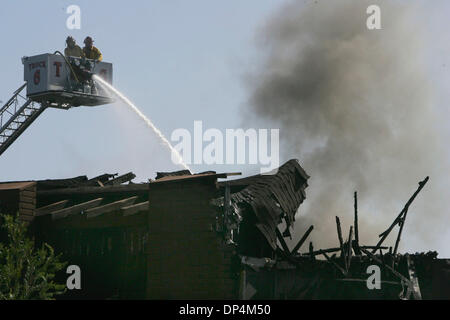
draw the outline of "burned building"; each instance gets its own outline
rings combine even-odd
[[[79,266],[82,273],[82,289],[69,291],[61,298],[106,299],[347,299],[450,298],[449,260],[437,259],[435,253],[407,255],[400,255],[379,244],[371,246],[360,245],[357,240],[357,221],[345,242],[337,220],[340,247],[315,251],[311,242],[308,249],[299,252],[312,230],[312,225],[294,248],[290,249],[285,241],[296,222],[295,217],[301,203],[305,200],[309,177],[296,160],[289,160],[273,174],[234,179],[228,178],[233,174],[210,172],[192,174],[188,171],[169,173],[158,173],[155,180],[137,184],[131,182],[135,176],[131,173],[120,176],[106,174],[90,179],[84,176],[68,179],[5,183],[0,184],[0,207],[2,211],[13,214],[17,211],[21,219],[29,224],[29,229],[38,244],[45,242],[53,246],[69,264]],[[367,289],[367,268],[376,264],[381,270],[382,290]],[[404,219],[401,214],[394,224]],[[68,275],[60,274],[62,281]]]

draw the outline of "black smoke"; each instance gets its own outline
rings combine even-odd
[[[311,236],[316,248],[337,246],[335,216],[340,216],[346,234],[353,219],[353,191],[359,191],[360,236],[365,244],[375,244],[379,233],[388,227],[417,187],[417,182],[430,175],[430,181],[410,208],[402,239],[401,251],[436,249],[448,255],[443,237],[447,231],[449,210],[445,203],[443,188],[449,167],[444,149],[445,145],[437,126],[439,121],[434,108],[432,76],[428,72],[426,37],[420,18],[421,8],[409,2],[385,1],[293,1],[286,5],[270,18],[258,34],[258,49],[261,54],[261,61],[247,79],[251,90],[246,118],[251,116],[280,129],[282,159],[298,158],[310,177],[307,199],[298,213],[294,241],[312,224],[316,227]],[[366,7],[376,3],[381,9],[381,30],[368,30]],[[392,245],[395,239],[389,238],[387,244]]]

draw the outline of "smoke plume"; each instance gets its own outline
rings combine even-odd
[[[437,250],[442,254],[450,256],[445,239],[448,235],[449,210],[443,202],[449,195],[446,177],[449,167],[442,136],[437,128],[439,121],[433,102],[433,89],[426,62],[427,54],[423,27],[417,19],[420,9],[409,2],[383,1],[342,1],[295,1],[288,4],[270,18],[259,34],[260,64],[249,76],[251,114],[275,127],[280,127],[282,159],[297,158],[310,176],[307,198],[297,216],[294,240],[298,239],[311,223],[316,227],[311,236],[315,248],[337,246],[335,216],[340,216],[345,236],[353,220],[353,192],[358,191],[360,241],[366,244],[376,244],[379,234],[389,226],[418,186],[418,182],[430,175],[430,180],[410,208],[402,237],[400,252]],[[368,30],[366,9],[372,3],[381,7],[381,30]],[[386,240],[387,245],[393,245],[398,229],[394,229],[393,236]]]

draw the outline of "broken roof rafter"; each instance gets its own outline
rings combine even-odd
[[[148,210],[149,206],[149,201],[145,201],[140,203],[124,207],[123,207],[119,210],[121,211],[123,216],[129,216],[143,211]]]
[[[51,212],[63,209],[66,207],[69,201],[70,200],[64,200],[54,203],[35,209],[35,216],[40,216],[50,214]]]
[[[66,208],[51,212],[52,218],[54,220],[56,220],[64,218],[70,215],[78,214],[83,212],[85,210],[95,207],[99,204],[100,204],[103,199],[104,198],[98,198],[85,202]]]
[[[64,200],[36,209],[37,217],[48,215],[52,217],[52,220],[59,220],[82,214],[87,219],[92,219],[111,212],[120,212],[120,215],[127,216],[141,212],[148,209],[148,201],[146,201],[135,204],[135,202],[138,198],[138,196],[133,196],[99,206],[99,205],[103,200],[103,198],[99,198],[91,200],[68,207],[66,207],[68,200]]]
[[[135,178],[136,176],[133,172],[129,172],[127,173],[122,175],[107,181],[103,182],[104,185],[119,185],[126,182],[129,182]]]
[[[91,219],[103,214],[106,213],[113,211],[117,211],[123,207],[131,205],[136,201],[138,197],[137,196],[133,196],[125,199],[120,200],[100,206],[89,209],[85,211],[85,213],[87,217],[87,219]]]

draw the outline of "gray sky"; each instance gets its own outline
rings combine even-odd
[[[92,36],[107,62],[112,62],[114,69],[114,85],[137,105],[169,139],[173,130],[181,127],[192,131],[194,120],[202,120],[205,128],[243,128],[255,126],[244,115],[249,94],[244,75],[259,67],[260,48],[255,45],[258,33],[273,14],[289,1],[272,0],[220,1],[195,0],[191,1],[5,1],[0,12],[0,33],[3,46],[1,52],[0,100],[5,102],[23,82],[23,68],[20,57],[64,49],[67,35],[73,35],[80,46],[86,35]],[[154,178],[156,171],[178,170],[169,160],[170,156],[147,127],[121,103],[93,108],[80,107],[66,111],[54,109],[46,110],[0,158],[1,181],[74,177],[85,174],[90,177],[104,173],[124,173],[133,170],[138,176],[138,181]],[[427,6],[424,1],[410,1],[421,5],[422,13],[416,23],[422,26],[429,42],[426,61],[419,62],[426,64],[429,78],[435,88],[436,111],[443,121],[435,124],[446,138],[450,138],[450,127],[447,123],[450,115],[448,106],[450,83],[450,35],[448,19],[450,3],[444,0],[433,1],[433,6]],[[244,175],[256,173],[257,166],[218,166],[192,165],[193,171],[215,170],[220,172],[242,171]],[[75,3],[81,7],[81,30],[67,30],[66,25],[66,7]],[[302,157],[280,149],[283,163],[289,157]],[[440,246],[441,252],[449,239],[447,234]],[[415,186],[406,186],[407,191]],[[314,1],[303,1],[308,5]],[[279,133],[283,138],[283,127]]]

